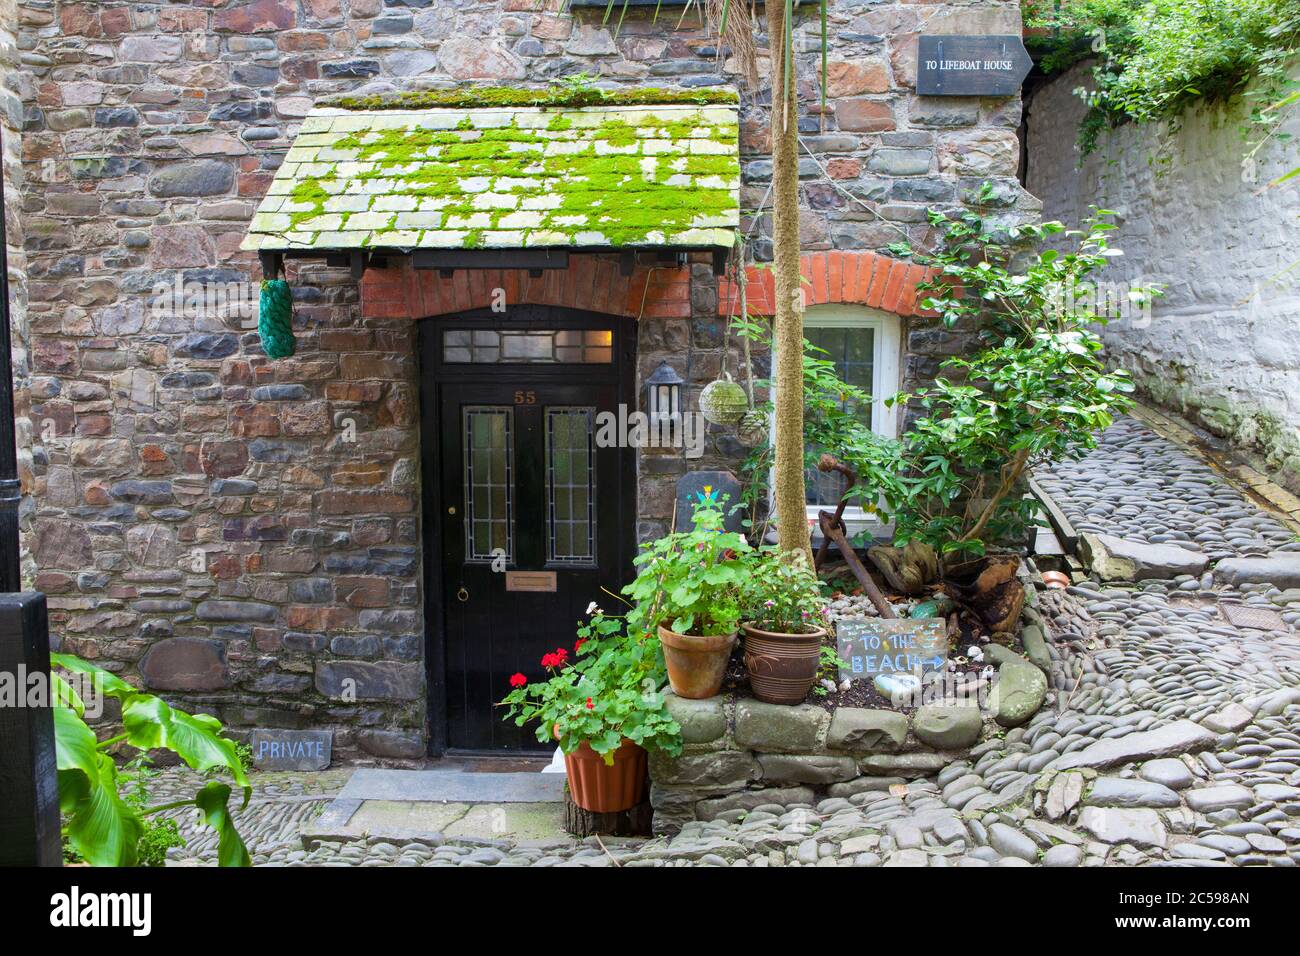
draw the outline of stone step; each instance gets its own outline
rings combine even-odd
[[[375,800],[409,802],[512,803],[563,802],[565,777],[559,774],[520,772],[497,773],[447,770],[358,769],[352,776],[339,795],[339,800]]]

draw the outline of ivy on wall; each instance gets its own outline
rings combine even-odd
[[[1126,122],[1177,121],[1185,109],[1200,102],[1228,102],[1253,86],[1252,121],[1268,136],[1277,135],[1289,91],[1296,87],[1297,71],[1293,61],[1300,48],[1300,5],[1294,0],[1031,0],[1024,5],[1029,47],[1042,54],[1041,67],[1048,73],[1059,72],[1083,60],[1093,60],[1094,91],[1085,92],[1090,107],[1079,129],[1079,143],[1085,154],[1095,149],[1100,133]]]

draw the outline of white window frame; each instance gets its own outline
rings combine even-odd
[[[808,307],[804,315],[804,327],[868,328],[873,330],[873,369],[871,430],[877,434],[891,438],[898,438],[899,406],[887,406],[884,400],[901,390],[902,320],[896,315],[871,307],[835,304]],[[881,521],[874,512],[855,504],[845,506],[843,517],[849,538],[865,530],[879,537],[892,536],[893,526]],[[821,537],[816,524],[819,511],[831,507],[827,505],[810,505],[805,507],[805,518],[811,523],[813,538]],[[775,509],[771,494],[771,479],[769,475],[769,508],[774,513]],[[770,393],[774,401],[776,392],[773,385]]]

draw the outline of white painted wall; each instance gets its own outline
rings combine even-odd
[[[1110,325],[1105,334],[1111,360],[1132,372],[1146,396],[1221,435],[1264,454],[1269,471],[1295,491],[1300,484],[1300,180],[1260,193],[1260,185],[1300,163],[1300,149],[1273,141],[1260,155],[1255,183],[1243,180],[1242,108],[1191,110],[1172,134],[1163,126],[1129,126],[1102,135],[1098,150],[1081,161],[1075,134],[1085,107],[1072,90],[1088,82],[1088,71],[1081,64],[1039,91],[1028,104],[1028,190],[1044,202],[1043,217],[1077,225],[1092,204],[1122,213],[1113,243],[1125,252],[1106,273],[1110,281],[1135,280],[1164,285],[1166,296],[1156,302],[1150,323],[1144,329],[1127,322]],[[1292,121],[1288,132],[1300,135],[1300,122]]]

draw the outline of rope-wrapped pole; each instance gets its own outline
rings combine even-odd
[[[295,343],[292,327],[292,292],[287,282],[281,278],[267,278],[262,281],[259,306],[258,331],[263,348],[268,357],[276,359],[292,356],[295,350]]]

